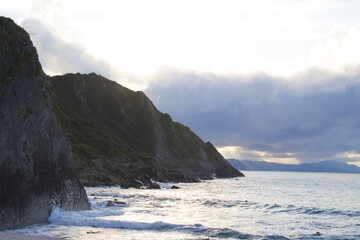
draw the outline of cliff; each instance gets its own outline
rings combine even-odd
[[[42,70],[36,51],[27,33],[8,18],[0,17],[0,144],[1,148],[0,153],[0,230],[23,227],[27,225],[46,222],[52,207],[57,206],[65,210],[73,210],[88,209],[89,205],[86,195],[77,178],[73,159],[68,140],[63,133],[62,129],[54,114],[45,75]]]
[[[133,186],[150,185],[150,178],[160,181],[172,181],[191,182],[200,179],[210,179],[214,177],[230,177],[243,176],[240,172],[233,168],[217,151],[211,143],[205,143],[187,127],[172,121],[171,117],[158,111],[151,101],[147,98],[143,92],[134,92],[114,82],[93,73],[88,75],[76,74],[67,74],[63,76],[55,76],[50,79],[55,93],[56,114],[71,140],[73,152],[76,157],[81,180],[86,185],[121,185],[122,187]]]

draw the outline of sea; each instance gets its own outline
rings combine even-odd
[[[69,212],[53,209],[48,224],[31,226],[23,229],[8,231],[10,233],[33,235],[40,235],[63,239],[126,240],[178,239],[182,240],[229,239],[299,239],[303,240],[312,239],[360,239],[360,174],[321,173],[277,172],[264,172],[246,171],[243,178],[217,179],[194,183],[175,183],[180,189],[169,189],[174,183],[165,183],[161,184],[162,189],[122,189],[118,187],[96,187],[86,188],[92,206],[92,211]],[[117,202],[112,205],[108,201]]]

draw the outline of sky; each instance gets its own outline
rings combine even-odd
[[[203,139],[211,141],[226,158],[248,159],[286,163],[314,162],[324,160],[336,160],[360,165],[360,14],[360,1],[354,0],[205,0],[190,1],[142,0],[125,1],[117,0],[96,1],[92,0],[0,0],[0,14],[11,18],[28,32],[39,53],[40,60],[46,73],[52,75],[74,72],[88,73],[94,71],[131,89],[144,91],[161,111],[169,113],[173,119],[188,126]]]

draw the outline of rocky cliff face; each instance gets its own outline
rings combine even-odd
[[[36,51],[31,42],[28,34],[11,20],[0,16],[0,161],[0,230],[21,227],[36,223],[46,222],[50,212],[53,206],[58,206],[66,210],[73,210],[88,209],[89,205],[86,195],[76,176],[73,158],[68,141],[55,117],[49,95],[49,90]]]
[[[82,182],[87,185],[102,185],[141,186],[140,181],[146,185],[150,183],[149,178],[161,181],[175,181],[190,182],[199,179],[209,179],[213,177],[230,177],[243,176],[240,172],[234,169],[217,151],[210,142],[205,143],[188,128],[173,121],[169,115],[159,112],[149,99],[141,92],[134,92],[114,82],[95,74],[84,75],[80,74],[68,74],[63,76],[58,76],[50,78],[55,94],[56,113],[68,135],[71,141],[73,151],[76,157]]]

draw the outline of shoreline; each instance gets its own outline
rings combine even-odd
[[[56,238],[39,235],[30,235],[22,234],[4,233],[0,232],[0,240],[10,240],[8,239],[17,240],[57,240],[60,238]]]

